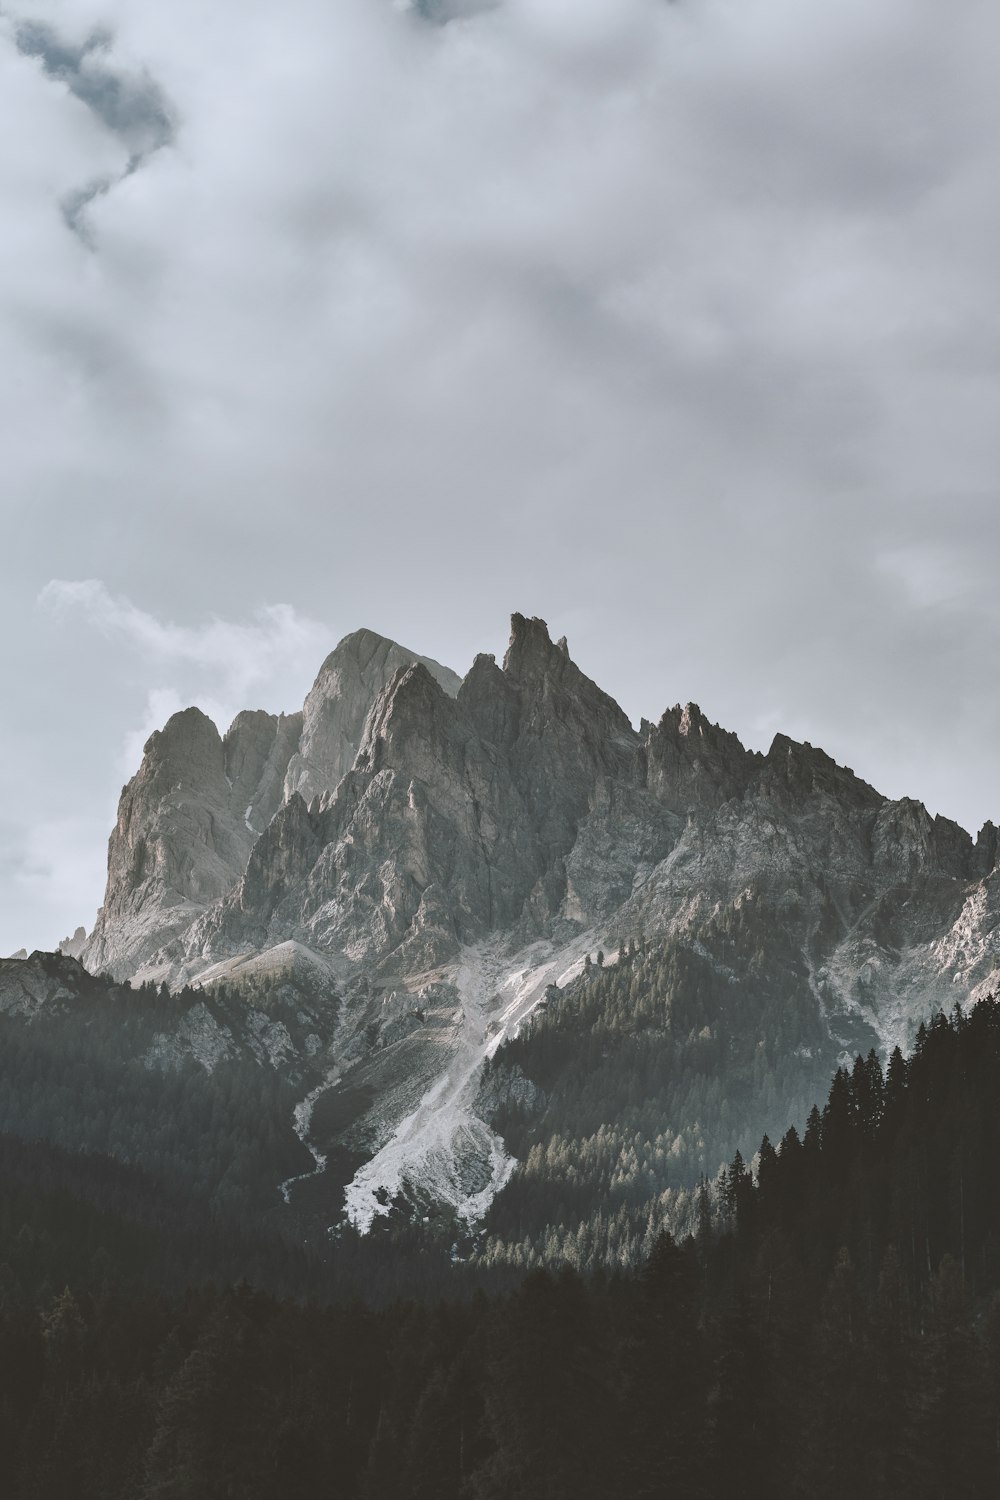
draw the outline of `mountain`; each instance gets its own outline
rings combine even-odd
[[[583,1083],[602,1075],[607,1129],[631,1110],[640,1147],[618,1138],[598,1181],[627,1181],[630,1214],[692,1184],[730,1154],[740,1128],[783,1129],[843,1052],[906,1046],[923,1016],[988,993],[1000,969],[1000,893],[996,828],[988,823],[976,838],[912,800],[890,801],[817,748],[778,735],[765,755],[751,751],[688,703],[634,729],[618,705],[582,672],[541,620],[515,615],[504,663],[479,655],[464,678],[366,630],[345,638],[323,665],[300,715],[240,714],[223,737],[197,708],[176,715],[147,744],[139,772],[124,790],[110,845],[106,900],[82,956],[87,969],[143,982],[235,991],[325,983],[337,995],[309,1064],[295,1063],[310,1086],[298,1121],[316,1161],[333,1162],[324,1197],[314,1181],[297,1190],[333,1222],[344,1197],[352,1221],[366,1229],[393,1199],[446,1205],[468,1224],[527,1189],[527,1155],[557,1157],[554,1120],[580,1151],[600,1124]],[[586,967],[600,948],[629,959],[620,994]],[[603,1057],[580,1053],[579,1025],[605,1034]],[[729,1080],[747,1095],[738,1112],[717,1095]]]
[[[81,925],[76,928],[73,934],[60,940],[56,951],[70,957],[78,958],[82,955],[87,943],[87,934],[85,928]],[[18,956],[27,957],[26,951],[22,951]]]
[[[365,721],[375,700],[401,666],[419,660],[447,692],[457,692],[458,678],[448,670],[364,629],[345,638],[324,662],[301,713],[277,716],[260,711],[241,712],[223,737],[212,722],[195,707],[176,714],[147,741],[140,770],[122,793],[116,825],[109,842],[107,891],[92,934],[81,953],[87,967],[123,978],[133,974],[169,939],[185,931],[198,915],[231,890],[245,871],[249,854],[279,808],[292,796],[313,798],[336,787],[358,750]]]

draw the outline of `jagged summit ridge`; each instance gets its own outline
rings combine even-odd
[[[453,671],[365,628],[347,635],[323,663],[303,707],[301,739],[288,764],[284,782],[285,800],[297,791],[307,802],[333,791],[354,762],[362,738],[365,722],[376,699],[399,671],[418,661],[449,695],[456,695],[461,681]]]
[[[134,970],[171,935],[185,929],[205,907],[226,894],[241,874],[260,827],[276,808],[285,764],[297,737],[298,717],[256,713],[239,715],[224,738],[206,715],[194,707],[178,712],[146,741],[141,769],[122,792],[116,826],[109,841],[106,900],[82,955],[88,968],[124,975]]]
[[[856,1003],[848,955],[874,943],[885,970],[936,995],[955,982],[973,988],[993,972],[996,940],[989,928],[997,850],[996,829],[984,829],[978,840],[906,799],[893,803],[819,749],[778,734],[765,755],[750,750],[690,702],[635,730],[616,702],[584,674],[542,620],[515,613],[503,664],[479,654],[464,678],[367,630],[348,635],[324,662],[301,716],[240,715],[224,741],[196,709],[177,716],[149,743],[141,771],[125,791],[109,863],[109,892],[86,961],[174,979],[289,940],[357,967],[403,975],[450,963],[464,946],[502,932],[509,943],[563,939],[597,924],[611,936],[638,933],[696,937],[716,913],[752,896],[759,914],[781,927],[814,983],[822,970],[831,1005]],[[961,950],[978,956],[960,975],[903,963],[898,955],[949,930],[967,904],[969,883],[987,881],[981,935]]]
[[[590,808],[602,800],[609,777],[630,772],[639,740],[619,708],[550,641],[544,623],[516,617],[504,668],[480,656],[453,699],[420,661],[398,670],[372,708],[353,767],[336,789],[312,806],[309,835],[301,828],[301,815],[287,803],[274,821],[297,829],[289,841],[291,865],[282,871],[283,902],[269,913],[268,943],[287,931],[312,944],[405,969],[446,961],[463,942],[476,941],[497,927],[534,931],[559,916],[567,891],[564,861]],[[267,883],[260,869],[271,841],[253,853],[241,886],[200,926],[184,957],[202,951],[216,958],[257,937],[261,902],[254,893]]]
[[[121,979],[134,973],[167,943],[191,927],[212,904],[226,896],[243,876],[251,850],[278,810],[298,794],[308,802],[333,790],[356,755],[369,711],[388,681],[401,667],[420,659],[447,691],[456,692],[460,681],[453,671],[364,629],[345,637],[324,662],[302,711],[284,716],[250,709],[239,713],[224,736],[197,706],[181,710],[147,740],[139,771],[122,791],[117,822],[109,841],[107,895],[81,957],[92,971],[108,970]]]
[[[185,710],[149,740],[139,773],[125,789],[109,850],[108,896],[84,955],[89,967],[170,983],[239,984],[251,974],[285,972],[289,953],[338,984],[337,1033],[321,1040],[333,1067],[349,1076],[361,1113],[343,1128],[343,1144],[373,1157],[351,1200],[371,1208],[370,1195],[435,1156],[426,1184],[500,1182],[506,1157],[475,1112],[477,1070],[496,1038],[526,1021],[550,981],[578,971],[588,952],[638,937],[662,945],[679,973],[704,964],[739,997],[744,985],[766,985],[799,1014],[814,1016],[831,1049],[907,1040],[918,1016],[975,998],[1000,982],[1000,882],[997,829],[988,823],[977,839],[908,798],[891,801],[820,749],[778,733],[763,755],[688,702],[637,729],[538,618],[514,614],[504,660],[480,653],[464,677],[366,630],[347,637],[325,661],[300,715],[240,714],[224,738],[198,710]]]

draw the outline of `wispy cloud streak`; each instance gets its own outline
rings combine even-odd
[[[327,626],[299,614],[291,605],[281,603],[256,607],[249,622],[238,622],[213,616],[200,625],[181,625],[161,620],[123,596],[114,596],[99,579],[73,581],[53,579],[40,592],[38,602],[42,609],[66,621],[78,617],[108,638],[123,641],[155,669],[174,666],[193,667],[211,676],[215,696],[240,707],[253,706],[245,700],[260,684],[269,681],[285,664],[309,662],[318,667],[320,654],[331,645]],[[170,709],[182,706],[178,698]]]
[[[89,205],[137,170],[155,153],[173,142],[175,131],[174,115],[159,85],[145,73],[132,74],[115,65],[113,57],[114,36],[105,28],[96,28],[80,43],[69,42],[52,27],[33,19],[16,23],[13,38],[20,53],[37,61],[48,78],[66,87],[127,150],[126,166],[116,175],[103,174],[66,195],[60,207],[67,227],[90,246],[93,242],[85,215]]]

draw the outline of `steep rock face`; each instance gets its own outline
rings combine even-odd
[[[473,731],[460,704],[446,696],[424,667],[416,665],[399,674],[376,705],[356,765],[325,813],[326,848],[307,885],[305,915],[311,938],[324,944],[347,939],[348,951],[378,957],[404,944],[397,961],[416,968],[437,962],[461,943],[516,920],[518,897],[533,877],[532,842],[524,839],[525,817],[505,764],[490,755]]]
[[[32,1019],[46,1007],[56,1005],[71,1006],[77,1003],[93,982],[90,976],[73,956],[59,952],[34,951],[29,957],[22,952],[23,956],[0,960],[0,1015]]]
[[[682,815],[695,808],[716,807],[744,793],[762,757],[745,750],[737,736],[710,722],[694,703],[682,707],[678,704],[664,713],[658,725],[643,724],[647,785],[659,802]]]
[[[449,1175],[453,1142],[464,1132],[462,1181],[479,1182],[475,1153],[496,1148],[467,1117],[477,1067],[496,1034],[522,1024],[549,982],[561,982],[595,949],[642,937],[662,942],[677,973],[709,974],[735,996],[763,993],[811,1026],[833,1052],[906,1042],[928,1009],[976,998],[1000,982],[1000,882],[997,829],[988,823],[976,839],[908,798],[891,802],[818,748],[778,735],[765,756],[748,750],[689,703],[635,732],[620,708],[581,671],[541,621],[515,615],[504,664],[479,655],[463,682],[364,631],[345,640],[324,666],[301,720],[241,714],[223,742],[195,710],[152,739],[139,775],[126,791],[111,848],[110,895],[87,953],[110,953],[120,971],[160,980],[234,984],[289,951],[344,986],[336,1035],[324,1040],[329,1057],[348,1070],[360,1111],[342,1142],[387,1153],[389,1183],[401,1169],[391,1148],[395,1124],[418,1113],[427,1155]],[[457,1115],[440,1126],[426,1100],[440,1098]],[[501,1180],[502,1156],[486,1176]]]
[[[388,765],[380,765],[397,741],[413,743],[411,720],[425,712],[428,703],[439,707],[444,724],[437,740],[444,749],[449,700],[424,667],[404,668],[376,704],[359,757],[364,766],[342,778],[336,791],[307,805],[301,794],[293,792],[253,851],[244,876],[233,893],[188,934],[183,948],[188,959],[204,954],[219,959],[243,948],[264,946],[293,936],[322,950],[343,950],[354,956],[398,944],[418,908],[422,892],[431,884],[423,798],[418,798]],[[440,726],[427,725],[427,738]]]
[[[519,893],[521,938],[553,921],[588,922],[613,909],[631,889],[638,865],[654,851],[662,853],[673,839],[661,813],[642,785],[640,739],[619,706],[581,671],[570,657],[565,639],[553,644],[543,621],[515,614],[502,670],[489,658],[478,658],[460,691],[459,700],[489,753],[505,766],[518,801],[519,836],[522,847],[531,839],[534,883],[529,892]]]
[[[1000,836],[996,825],[988,819],[978,834],[972,857],[972,873],[976,876],[987,876],[995,870],[998,860]]]
[[[108,877],[106,900],[81,957],[90,971],[107,971],[120,978],[134,972],[167,938],[186,929],[199,914],[231,889],[244,868],[256,834],[249,821],[256,807],[267,809],[273,800],[275,778],[283,753],[290,747],[296,726],[282,717],[265,714],[241,714],[223,741],[211,720],[195,707],[176,714],[146,742],[141,769],[122,792],[117,823],[109,842]]]
[[[886,1041],[906,1042],[914,1017],[984,992],[1000,979],[1000,892],[994,880],[978,878],[994,856],[995,841],[988,826],[977,843],[949,819],[931,818],[922,804],[906,798],[892,803],[820,750],[777,735],[766,757],[755,757],[744,791],[717,806],[693,812],[672,850],[615,916],[614,934],[650,933],[688,944],[728,965],[725,914],[739,912],[743,932],[755,934],[741,960],[759,964],[765,951],[784,955],[775,987],[790,985],[810,991],[833,1033],[852,1034],[851,1017],[865,1018]],[[732,972],[735,983],[743,971],[739,964]]]
[[[967,878],[971,871],[973,846],[970,835],[945,819],[932,819],[922,804],[911,799],[905,798],[884,806],[876,822],[872,839],[874,865],[881,877],[899,884],[907,884],[933,868],[959,879]]]
[[[315,797],[334,790],[351,766],[361,743],[365,723],[374,703],[398,671],[419,661],[447,693],[455,697],[461,680],[453,671],[367,629],[347,635],[324,662],[304,705],[300,743],[288,764],[285,779],[285,799],[296,792],[309,804]]]
[[[285,776],[288,765],[300,742],[303,720],[303,713],[275,716],[262,711],[242,711],[232,723],[223,740],[225,772],[232,791],[231,801],[240,811],[249,833],[256,835],[264,830],[283,801]]]
[[[65,956],[79,959],[85,949],[87,941],[87,934],[84,926],[78,926],[72,935],[61,939],[56,950]]]
[[[106,899],[93,932],[80,951],[91,971],[107,970],[119,978],[135,972],[229,892],[244,873],[250,852],[282,806],[331,792],[354,761],[371,708],[395,674],[418,659],[448,694],[457,692],[459,679],[452,671],[368,630],[346,636],[325,661],[301,713],[277,716],[258,710],[239,713],[222,740],[215,726],[197,709],[184,710],[147,741],[141,770],[122,792],[117,825],[110,841]],[[263,899],[253,931],[264,932],[284,900],[283,888]],[[292,808],[287,834],[293,833],[300,810]],[[261,879],[251,888],[261,895]]]
[[[513,615],[511,641],[502,667],[505,676],[518,692],[518,712],[500,749],[508,756],[513,779],[522,793],[548,865],[564,857],[570,851],[583,818],[600,802],[609,800],[612,786],[636,784],[638,737],[621,708],[578,669],[569,656],[565,641],[553,645],[544,622]]]
[[[452,961],[463,946],[501,932],[511,947],[541,937],[558,942],[590,927],[611,941],[642,934],[695,945],[721,962],[733,913],[782,971],[780,982],[804,988],[832,1016],[881,1006],[899,1017],[989,982],[999,951],[996,829],[988,824],[977,839],[909,799],[891,802],[819,749],[778,734],[766,755],[751,752],[692,705],[677,706],[636,733],[618,706],[581,671],[540,620],[515,615],[504,662],[479,656],[463,681],[366,631],[347,637],[326,661],[299,721],[241,714],[222,743],[201,715],[182,716],[152,741],[142,772],[126,793],[113,845],[109,901],[87,953],[173,980],[294,939],[317,953],[386,974],[414,975]],[[115,948],[106,934],[129,930],[129,946]],[[286,801],[276,804],[283,766]]]
[[[563,644],[553,645],[543,622],[514,615],[510,645],[501,670],[490,657],[478,657],[454,700],[420,662],[399,670],[375,704],[352,770],[307,810],[289,802],[253,854],[240,887],[185,940],[184,958],[202,954],[215,958],[261,940],[260,918],[266,912],[266,942],[295,937],[319,948],[412,971],[448,959],[461,946],[500,928],[529,936],[559,917],[575,919],[581,904],[580,890],[571,888],[566,864],[584,828],[629,798],[645,798],[654,825],[658,810],[641,786],[638,737],[617,705],[577,668]],[[623,857],[614,845],[591,859],[578,880],[599,907],[623,884],[611,867]],[[284,837],[291,861],[275,880],[268,868],[272,840]],[[632,889],[633,863],[627,854],[624,890]],[[272,886],[281,887],[277,903],[262,894]]]

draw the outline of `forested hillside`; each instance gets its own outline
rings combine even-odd
[[[261,1066],[247,1044],[253,1012],[249,995],[230,1005],[227,997],[181,989],[175,995],[148,985],[138,990],[89,975],[71,960],[38,954],[32,962],[49,984],[34,1010],[0,1010],[0,1132],[74,1151],[83,1150],[140,1166],[169,1189],[206,1203],[230,1216],[248,1219],[272,1209],[281,1178],[310,1167],[310,1156],[292,1130],[292,1110],[303,1089],[301,1074]]]
[[[1000,1483],[1000,1206],[995,1183],[1000,1144],[1000,1003],[987,999],[968,1015],[938,1016],[921,1034],[911,1062],[895,1054],[885,1076],[873,1054],[836,1073],[824,1108],[773,1147],[763,1142],[756,1179],[736,1155],[715,1198],[700,1193],[697,1233],[681,1243],[661,1235],[638,1273],[585,1278],[571,1269],[532,1272],[515,1291],[442,1304],[399,1301],[378,1311],[344,1304],[307,1307],[241,1288],[168,1297],[143,1291],[42,1282],[34,1255],[9,1264],[13,1219],[39,1199],[39,1190],[0,1174],[5,1231],[0,1272],[0,1452],[11,1495],[80,1500],[206,1500],[328,1494],[370,1500],[628,1500],[641,1495],[936,1499],[994,1496]],[[102,1225],[90,1219],[86,1254],[100,1257]]]
[[[0,965],[0,1261],[24,1287],[45,1292],[69,1283],[92,1294],[106,1286],[177,1293],[189,1285],[250,1280],[278,1295],[365,1296],[375,1302],[405,1293],[422,1295],[462,1281],[449,1260],[450,1240],[433,1226],[397,1219],[366,1241],[343,1225],[334,1245],[326,1231],[334,1214],[298,1195],[291,1205],[282,1198],[281,1182],[313,1171],[316,1163],[294,1129],[294,1108],[317,1075],[301,1039],[316,1019],[307,995],[261,983],[237,993],[119,984],[59,955],[35,954],[27,961]],[[274,1066],[270,1054],[284,1039],[289,1053]]]
[[[876,1036],[860,1017],[850,1018],[850,1033],[833,1038],[810,982],[805,956],[773,925],[756,921],[751,907],[724,909],[714,920],[713,957],[696,945],[628,941],[613,964],[600,955],[563,991],[551,986],[543,1011],[521,1035],[501,1047],[487,1073],[483,1094],[492,1121],[519,1162],[509,1183],[493,1204],[478,1253],[484,1263],[547,1264],[563,1259],[580,1268],[602,1264],[634,1265],[664,1228],[677,1232],[693,1225],[697,1182],[768,1132],[781,1134],[821,1097],[842,1047],[869,1049]]]

